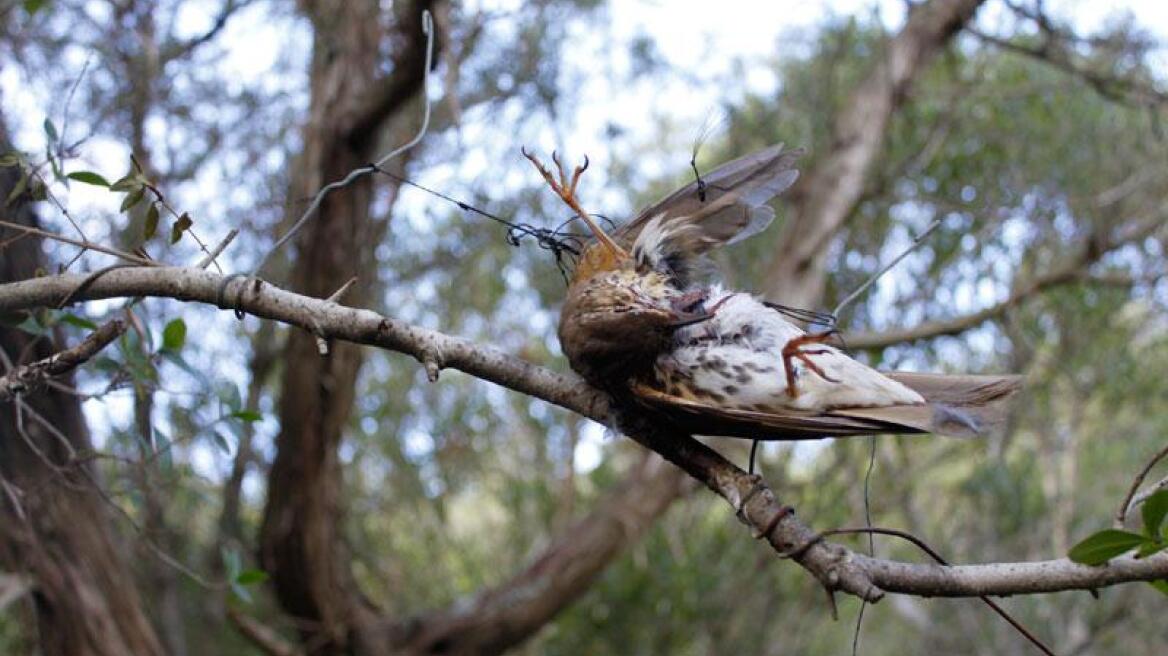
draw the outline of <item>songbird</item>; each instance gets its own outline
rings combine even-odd
[[[775,219],[768,202],[796,182],[795,162],[802,152],[779,144],[729,162],[651,205],[609,236],[581,206],[575,191],[588,159],[569,176],[554,152],[559,180],[534,156],[523,151],[551,187],[585,224],[596,239],[579,256],[561,313],[558,334],[571,367],[591,383],[638,404],[691,433],[777,440],[888,433],[934,433],[958,436],[981,435],[1004,419],[1006,399],[1019,388],[1019,377],[877,372],[830,343],[831,332],[806,333],[775,307],[747,293],[727,291],[699,276],[710,250],[759,234]]]

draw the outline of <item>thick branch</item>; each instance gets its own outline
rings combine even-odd
[[[75,289],[88,277],[69,273],[0,285],[0,312],[56,304],[71,294],[75,300],[144,296],[164,297],[212,304],[225,309],[235,307],[258,316],[305,328],[325,337],[382,347],[414,356],[417,360],[455,369],[575,411],[599,421],[609,420],[610,399],[575,376],[556,373],[486,346],[405,323],[367,310],[355,309],[285,291],[265,283],[245,279],[227,280],[222,301],[218,290],[226,278],[200,269],[164,267],[113,269],[79,291]],[[830,589],[845,591],[874,601],[885,591],[926,595],[977,596],[1096,588],[1124,582],[1168,579],[1168,555],[1139,560],[1119,558],[1108,567],[1084,567],[1061,561],[944,567],[867,558],[836,544],[814,541],[814,532],[791,515],[779,516],[784,509],[760,478],[746,474],[710,448],[688,436],[651,424],[643,416],[629,415],[621,423],[632,438],[659,453],[727,500],[753,530],[784,554],[794,552],[796,560]]]

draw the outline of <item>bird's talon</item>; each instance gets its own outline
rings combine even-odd
[[[823,355],[831,352],[825,349],[813,350],[802,350],[803,345],[822,343],[839,331],[833,328],[821,333],[800,336],[789,341],[782,349],[782,360],[787,383],[787,394],[792,399],[798,398],[799,392],[795,385],[795,369],[792,361],[797,358],[802,362],[814,373],[829,382],[838,384],[840,381],[829,376],[819,366],[812,362],[809,356],[814,355]]]

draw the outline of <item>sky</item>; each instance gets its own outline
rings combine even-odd
[[[572,127],[564,134],[548,126],[528,144],[548,153],[553,147],[576,156],[586,151],[595,163],[635,155],[646,180],[674,173],[679,162],[687,162],[694,137],[714,117],[713,109],[747,91],[762,93],[773,91],[778,82],[767,64],[778,53],[797,52],[806,47],[816,25],[829,16],[875,15],[892,31],[905,20],[904,0],[818,0],[711,3],[707,0],[612,1],[607,9],[609,34],[619,43],[647,36],[670,67],[690,73],[688,78],[665,80],[654,77],[632,84],[616,83],[632,65],[627,48],[610,49],[602,35],[575,34],[567,68],[586,74],[567,122]],[[265,79],[275,64],[274,54],[288,47],[287,22],[267,22],[262,11],[248,11],[230,24],[223,40],[232,47],[220,64],[244,81]],[[1130,12],[1140,25],[1168,43],[1168,3],[1161,0],[1130,0],[1106,3],[1081,0],[1047,0],[1047,10],[1086,34],[1099,28],[1119,12]],[[63,109],[61,98],[41,95],[11,68],[0,70],[0,91],[19,146],[32,152],[40,149],[44,116],[58,116]],[[482,178],[498,155],[488,136],[465,134],[470,144],[461,160],[427,171],[425,181],[457,194],[461,183]],[[82,223],[99,231],[107,214],[116,212],[117,200],[98,188],[74,185],[64,199],[71,208],[81,208]],[[126,150],[117,143],[92,142],[84,153],[89,167],[116,176],[125,168]],[[577,446],[576,463],[584,471],[597,465],[609,440],[600,426],[592,427]],[[630,193],[591,181],[591,199],[607,213],[619,215],[630,210]],[[606,129],[615,122],[635,136],[627,141],[660,144],[654,155],[612,151]],[[86,404],[97,426],[127,423],[129,399],[122,403]],[[407,189],[397,209],[408,219],[425,216],[434,198]],[[991,0],[977,18],[982,28],[993,32],[1009,19],[999,3]],[[226,182],[208,176],[186,193],[213,199]],[[195,33],[207,20],[205,3],[190,3],[191,9],[183,18]],[[222,469],[222,458],[195,451],[196,465],[209,476]],[[657,143],[662,116],[685,128],[663,142]],[[725,83],[739,76],[745,70],[745,85]],[[246,363],[228,368],[242,377]],[[440,85],[435,85],[434,102],[442,102]],[[991,302],[995,299],[970,297],[968,303]],[[1160,58],[1168,71],[1168,52],[1161,51]],[[511,3],[483,2],[492,7]]]

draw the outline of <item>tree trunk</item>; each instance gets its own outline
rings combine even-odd
[[[15,403],[0,404],[0,475],[11,488],[0,498],[0,568],[28,575],[34,582],[31,609],[35,615],[43,655],[84,656],[160,655],[164,652],[144,612],[131,572],[122,558],[125,547],[117,542],[109,524],[109,510],[95,490],[97,479],[94,469],[73,460],[73,454],[92,450],[78,398],[55,389],[34,390],[22,399],[27,406],[18,416]],[[45,265],[39,238],[27,237],[7,244],[0,262],[0,283],[31,278]],[[39,339],[17,330],[0,328],[0,348],[14,364],[45,358],[57,350],[49,338]],[[5,220],[31,225],[39,223],[31,208],[18,201],[0,211]],[[15,168],[0,170],[0,198],[5,198],[17,179]],[[11,149],[0,125],[0,151]],[[51,423],[53,431],[39,422],[32,412]],[[60,381],[70,385],[71,377]]]
[[[346,343],[331,345],[326,356],[320,353],[314,336],[293,330],[284,349],[277,452],[268,478],[268,496],[260,536],[260,564],[271,573],[279,603],[301,625],[304,644],[315,654],[340,653],[349,649],[351,631],[376,619],[376,611],[359,592],[351,573],[349,556],[340,537],[343,515],[341,470],[337,450],[352,407],[362,356],[359,347]],[[304,131],[304,148],[289,198],[310,198],[323,186],[372,161],[385,124],[420,91],[425,40],[420,35],[422,2],[405,11],[398,28],[404,37],[387,79],[377,73],[384,28],[378,1],[354,0],[342,3],[302,2],[314,28],[310,116]],[[370,217],[374,178],[366,176],[328,196],[300,233],[291,288],[316,297],[329,297],[354,275],[359,280],[343,299],[348,304],[363,306],[376,296],[377,276],[373,249],[383,239],[385,223]],[[391,86],[384,105],[371,106],[369,99]],[[389,165],[400,170],[404,165],[401,158]],[[295,216],[304,210],[291,203]]]

